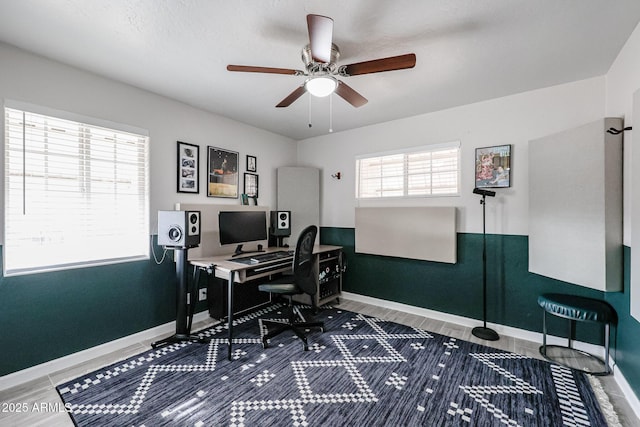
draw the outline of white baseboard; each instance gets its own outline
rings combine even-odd
[[[342,296],[346,299],[395,310],[426,317],[437,320],[453,323],[467,327],[472,327],[479,326],[479,320],[437,311],[381,299],[346,292],[342,292]],[[536,332],[521,329],[488,322],[487,326],[499,333],[509,336],[529,341],[542,343],[543,334]],[[602,358],[604,357],[604,347],[592,344],[578,341],[574,341],[573,345],[576,349],[588,352]],[[567,339],[562,337],[547,335],[547,343],[550,345],[567,345]]]
[[[473,327],[478,326],[479,320],[404,304],[343,291],[342,296],[344,299],[417,315],[433,319],[457,324],[462,326]],[[622,373],[620,372],[610,354],[609,363],[613,370],[614,378],[618,384],[636,415],[640,418],[640,401]],[[497,324],[488,323],[487,325],[499,333],[519,339],[535,342],[542,343],[543,334],[536,332],[521,329]],[[592,344],[578,341],[574,341],[574,348],[604,358],[604,347]],[[547,343],[551,345],[567,345],[567,338],[547,335]]]
[[[640,401],[633,390],[620,370],[615,367],[613,372],[614,378],[625,396],[629,404],[634,412],[639,419],[640,417]]]
[[[53,373],[91,360],[109,353],[114,352],[135,344],[169,334],[175,331],[175,321],[174,321],[115,340],[53,360],[0,377],[0,391],[32,381],[39,378],[45,377]],[[193,320],[194,323],[206,320],[210,317],[207,311],[203,311],[195,314]]]

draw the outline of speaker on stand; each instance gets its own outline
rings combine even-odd
[[[200,243],[200,211],[158,211],[158,245],[174,250],[176,263],[176,276],[177,280],[176,291],[176,331],[174,335],[151,344],[153,349],[166,344],[185,341],[205,343],[209,341],[196,335],[190,335],[191,326],[196,303],[195,289],[197,285],[194,280],[194,288],[189,293],[188,282],[188,252],[189,248],[197,247]]]
[[[277,211],[271,211],[270,216],[270,235],[276,239],[276,247],[284,247],[283,238],[291,236],[291,211],[279,210]]]

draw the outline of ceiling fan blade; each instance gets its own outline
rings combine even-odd
[[[245,72],[266,73],[281,74],[296,75],[300,75],[305,74],[299,70],[280,68],[261,67],[255,66],[232,65],[228,65],[227,68],[228,71],[239,72]]]
[[[369,101],[361,95],[356,91],[346,84],[341,81],[338,81],[338,85],[335,91],[335,93],[344,99],[353,106],[357,108],[366,104]]]
[[[333,20],[330,18],[325,16],[309,14],[307,17],[307,21],[310,45],[311,54],[314,61],[322,63],[329,63],[331,60],[332,36],[333,30]]]
[[[304,85],[301,85],[285,98],[275,107],[279,108],[283,107],[287,107],[290,105],[305,93],[306,93],[306,89]]]
[[[344,71],[340,73],[346,76],[350,76],[373,73],[413,68],[416,62],[416,55],[412,53],[403,55],[367,61],[352,64],[341,67]]]

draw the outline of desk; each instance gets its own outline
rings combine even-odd
[[[203,270],[216,277],[227,280],[228,288],[228,359],[231,361],[233,332],[233,303],[234,285],[263,278],[267,278],[275,274],[290,271],[292,267],[293,256],[249,265],[235,262],[230,254],[219,256],[193,259],[189,261],[196,269],[196,283],[200,282],[198,277]],[[341,246],[321,245],[316,245],[313,252],[315,261],[315,269],[317,277],[319,263],[326,260],[328,254],[341,252]],[[286,250],[286,248],[267,248],[266,253]],[[340,281],[334,298],[338,298],[341,287],[341,275],[336,280]]]

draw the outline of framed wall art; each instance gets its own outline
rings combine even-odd
[[[257,159],[255,156],[247,155],[246,158],[246,170],[249,172],[256,172],[257,170]]]
[[[199,194],[199,146],[178,141],[177,144],[177,192]]]
[[[491,147],[477,148],[475,151],[475,188],[502,188],[511,186],[511,145],[500,145]]]
[[[244,173],[244,193],[249,197],[258,198],[258,175],[250,173]]]
[[[219,148],[208,146],[208,156],[207,163],[208,167],[207,192],[207,197],[238,198],[238,160],[239,156],[237,152]]]

